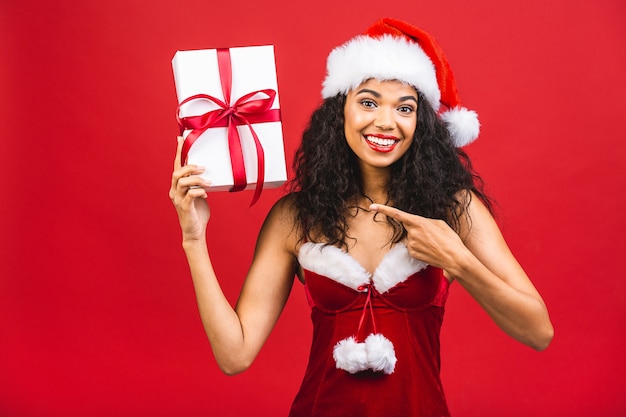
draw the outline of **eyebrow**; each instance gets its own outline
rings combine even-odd
[[[373,90],[365,88],[356,92],[356,95],[364,93],[369,93],[376,97],[376,98],[380,98],[381,94],[374,90]],[[399,97],[399,101],[403,101],[412,100],[418,103],[417,97],[410,95],[407,96]]]

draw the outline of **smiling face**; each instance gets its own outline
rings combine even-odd
[[[347,94],[344,110],[345,121],[344,126],[346,140],[349,146],[358,158],[362,169],[371,168],[387,168],[402,157],[410,147],[416,127],[418,99],[416,90],[411,86],[398,81],[382,81],[371,79],[366,81]]]

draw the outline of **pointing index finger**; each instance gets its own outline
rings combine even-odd
[[[396,208],[385,205],[379,204],[373,204],[369,206],[370,210],[382,213],[402,223],[407,222],[411,220],[411,216],[410,214]]]

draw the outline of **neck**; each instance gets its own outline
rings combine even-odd
[[[373,203],[383,204],[388,203],[388,185],[390,174],[388,169],[381,169],[370,168],[361,170],[362,182],[362,187],[364,195],[370,199],[372,204]]]

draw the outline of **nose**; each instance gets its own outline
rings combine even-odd
[[[377,128],[383,130],[391,130],[395,128],[395,122],[394,113],[393,109],[385,106],[381,106],[378,110],[376,116],[375,123],[374,123]]]

